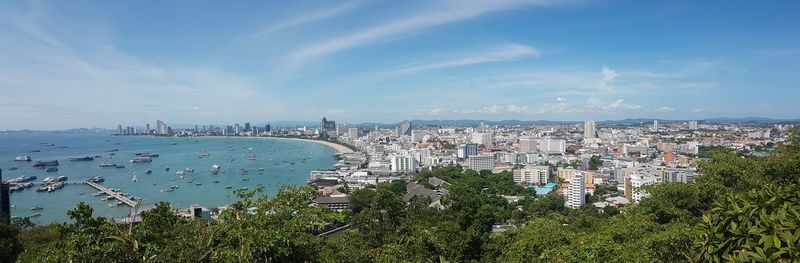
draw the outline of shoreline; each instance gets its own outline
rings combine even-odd
[[[310,139],[298,138],[279,137],[273,136],[266,136],[262,137],[253,137],[256,138],[267,138],[284,140],[295,141],[302,141],[316,143],[320,144],[325,145],[332,148],[337,152],[335,153],[351,153],[355,152],[351,149],[343,145],[328,141]]]

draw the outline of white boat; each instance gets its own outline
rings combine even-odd
[[[216,164],[215,164],[211,166],[211,173],[214,175],[218,174],[220,170],[220,166]]]
[[[186,173],[182,170],[178,170],[180,171],[176,171],[175,174],[178,175],[183,175]]]
[[[138,181],[136,176],[134,175],[132,179],[133,182],[137,182]]]
[[[32,160],[30,156],[17,156],[15,159],[15,161],[30,161]]]
[[[129,161],[131,163],[147,163],[152,162],[152,158],[150,157],[139,156]]]
[[[193,169],[191,168],[186,168],[183,170],[187,173],[193,173]]]

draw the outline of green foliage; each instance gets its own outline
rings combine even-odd
[[[703,260],[710,261],[732,261],[743,262],[748,261],[767,262],[796,260],[800,259],[800,187],[794,185],[790,186],[769,186],[765,188],[751,191],[745,194],[730,195],[716,202],[708,215],[703,216],[703,221],[699,226],[702,233],[696,243]]]

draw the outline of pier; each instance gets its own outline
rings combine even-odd
[[[110,189],[96,183],[87,181],[85,183],[102,192],[118,200],[131,207],[137,208],[138,204],[138,203],[125,196],[120,195],[120,194],[110,190]]]

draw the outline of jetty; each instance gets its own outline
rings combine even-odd
[[[138,206],[137,202],[132,200],[128,197],[124,196],[101,185],[93,182],[87,181],[85,183],[102,192],[109,196],[110,196],[120,201],[129,206],[134,208]]]

